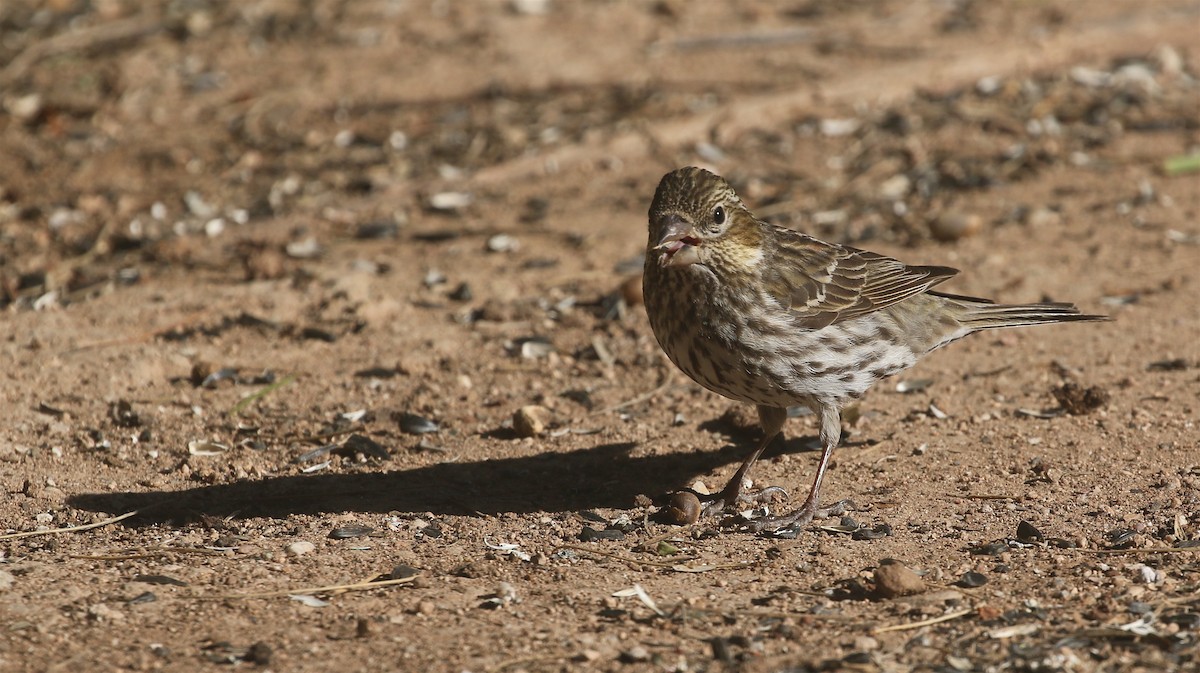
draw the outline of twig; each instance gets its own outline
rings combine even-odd
[[[30,531],[8,534],[0,536],[0,540],[6,540],[30,537],[63,533],[84,531],[109,525],[137,515],[140,510],[134,510],[113,518],[89,524],[61,528],[36,531]]]
[[[495,666],[492,670],[501,672],[506,671],[514,667],[540,663],[565,661],[570,658],[565,655],[547,655],[543,656],[530,656],[506,660]]]
[[[643,551],[652,552],[656,550],[658,543],[671,538],[684,537],[688,535],[693,531],[707,524],[702,522],[698,522],[682,527],[674,528],[663,534],[651,538],[634,547],[634,551]]]
[[[289,374],[282,379],[264,387],[258,391],[244,398],[232,408],[230,413],[233,415],[240,415],[243,409],[251,403],[263,397],[280,388],[289,384],[295,380],[296,374]]]
[[[1121,549],[1093,549],[1075,548],[1077,552],[1103,555],[1112,555],[1138,553],[1184,553],[1189,552],[1196,553],[1200,553],[1200,546],[1195,546],[1191,547],[1153,547]]]
[[[138,552],[87,555],[81,554],[70,554],[69,558],[85,560],[109,560],[114,561],[153,558],[169,554],[191,554],[213,556],[225,556],[227,552],[211,549],[188,547],[167,546],[163,547],[151,547]]]
[[[707,565],[696,567],[691,567],[679,563],[680,559],[669,561],[643,560],[629,557],[614,553],[601,551],[575,545],[558,545],[552,553],[562,549],[569,549],[583,553],[608,558],[622,562],[635,569],[639,569],[639,565],[673,570],[679,572],[704,572],[720,570],[734,570],[753,566],[755,562],[743,562]]]
[[[34,42],[13,58],[0,73],[0,86],[10,84],[23,76],[37,62],[55,56],[75,51],[87,52],[120,42],[146,37],[164,29],[163,20],[157,16],[137,16],[78,29]]]
[[[671,368],[667,368],[660,384],[651,390],[626,401],[591,412],[589,415],[598,415],[620,410],[649,400],[656,396],[663,391],[671,384],[673,377]]]
[[[295,588],[264,592],[237,594],[227,594],[214,597],[195,596],[199,598],[216,600],[235,599],[253,599],[306,594],[329,593],[340,593],[352,591],[361,591],[390,586],[394,586],[414,581],[420,575],[412,575],[404,578],[363,582],[350,584]]]
[[[956,619],[975,612],[971,609],[966,609],[944,615],[940,617],[909,623],[878,628],[872,631],[876,634],[887,632],[910,630]]]
[[[146,342],[176,330],[190,326],[198,322],[207,314],[207,310],[200,310],[190,314],[185,318],[169,325],[142,332],[138,334],[84,343],[66,350],[67,354],[98,348]]]

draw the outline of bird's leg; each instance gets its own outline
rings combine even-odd
[[[822,482],[834,449],[839,443],[841,434],[840,413],[837,404],[831,401],[820,401],[819,410],[821,420],[820,435],[823,446],[823,452],[818,465],[814,481],[807,499],[799,509],[784,515],[766,517],[752,521],[746,527],[755,532],[776,530],[785,527],[801,528],[808,525],[814,518],[820,518],[842,515],[853,504],[848,500],[842,500],[824,508],[819,507],[819,496]]]
[[[744,462],[722,490],[706,502],[703,512],[707,515],[715,515],[735,511],[739,506],[759,504],[769,501],[777,497],[787,498],[787,492],[779,487],[769,487],[753,493],[743,493],[745,479],[750,469],[773,439],[779,435],[787,418],[787,409],[759,405],[757,409],[764,436],[753,452]]]

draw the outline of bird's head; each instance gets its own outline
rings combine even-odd
[[[695,264],[707,266],[750,267],[761,257],[762,228],[746,208],[730,185],[721,177],[703,169],[689,166],[670,172],[661,179],[649,212],[649,237],[647,255],[661,267],[685,267]]]

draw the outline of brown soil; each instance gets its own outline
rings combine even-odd
[[[1200,147],[1200,9],[1194,1],[794,2],[297,2],[10,0],[0,4],[0,387],[0,530],[0,559],[0,671],[166,670],[401,671],[1166,671],[1200,667],[1200,309],[1200,179],[1165,164]],[[648,519],[654,498],[697,481],[718,488],[758,438],[751,415],[686,380],[662,358],[634,292],[652,188],[666,170],[697,162],[724,174],[761,216],[817,235],[919,262],[963,268],[946,289],[1005,301],[1068,300],[1116,320],[975,336],[880,384],[851,416],[824,494],[856,501],[851,521],[827,520],[789,540],[707,522],[679,529]],[[797,418],[754,477],[803,494],[814,464],[812,417]],[[392,578],[393,583],[345,592],[318,588]]]

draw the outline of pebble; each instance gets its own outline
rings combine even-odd
[[[620,286],[620,292],[622,298],[628,306],[635,306],[640,305],[644,302],[642,279],[641,275],[629,277],[622,282]]]
[[[911,180],[905,174],[897,174],[883,182],[879,188],[879,193],[882,198],[890,201],[902,199],[910,192],[911,186]]]
[[[671,495],[668,504],[664,510],[664,516],[669,523],[680,525],[686,525],[694,523],[698,520],[702,509],[699,499],[695,494],[689,491],[680,491]]]
[[[15,576],[11,573],[4,570],[0,570],[0,591],[5,591],[12,588],[15,583]]]
[[[952,212],[942,214],[930,222],[930,232],[936,240],[947,242],[955,241],[979,233],[983,227],[983,218],[976,214],[968,214]]]
[[[1062,222],[1062,216],[1057,212],[1049,208],[1043,207],[1039,207],[1030,212],[1028,216],[1028,224],[1033,227],[1039,228],[1058,227]]]
[[[469,193],[455,192],[441,192],[433,195],[429,198],[429,205],[432,209],[442,211],[449,211],[462,209],[470,205],[473,199]]]
[[[551,412],[547,408],[537,405],[528,405],[520,408],[513,415],[512,423],[514,431],[521,437],[535,437],[544,433],[551,419]]]
[[[22,96],[10,101],[6,105],[7,110],[16,118],[24,122],[28,122],[36,118],[41,112],[43,108],[43,100],[40,94],[35,93]]]
[[[519,241],[516,237],[506,234],[498,234],[489,238],[486,245],[488,251],[493,252],[516,252],[520,247]]]
[[[315,546],[313,543],[306,541],[298,541],[288,545],[285,549],[286,553],[290,556],[299,557],[309,553],[315,550]]]
[[[647,649],[639,645],[631,648],[621,653],[620,660],[626,663],[632,663],[648,661],[651,657]]]
[[[910,569],[897,562],[885,560],[875,571],[874,576],[877,594],[885,598],[892,598],[923,593],[926,589],[923,579]]]

